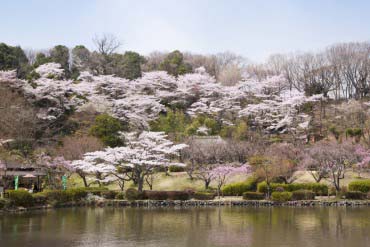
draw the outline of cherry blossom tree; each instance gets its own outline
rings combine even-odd
[[[60,156],[56,157],[52,157],[44,153],[42,153],[37,155],[36,160],[36,164],[37,164],[43,168],[46,172],[48,176],[47,177],[47,186],[48,186],[55,189],[59,187],[58,184],[60,179],[57,175],[63,174],[74,171],[74,169],[71,165],[70,161],[64,159],[64,157]]]
[[[138,190],[142,192],[145,179],[153,173],[157,167],[175,165],[180,166],[184,166],[184,164],[175,162],[170,159],[179,155],[179,151],[187,146],[184,144],[176,144],[166,139],[166,135],[162,132],[152,132],[144,131],[140,133],[131,132],[129,133],[123,133],[126,142],[126,146],[122,147],[109,148],[109,147],[102,151],[86,153],[83,160],[73,162],[73,166],[77,167],[84,170],[89,173],[93,172],[97,172],[108,175],[106,176],[112,175],[122,181],[129,179],[137,182]],[[125,174],[124,177],[120,175]]]
[[[41,107],[36,115],[41,119],[51,124],[61,119],[65,113],[73,110],[82,111],[88,105],[94,107],[97,112],[106,112],[127,123],[134,129],[149,130],[149,122],[158,118],[159,114],[166,112],[166,107],[182,107],[189,116],[194,117],[200,114],[211,115],[218,118],[222,122],[232,122],[241,117],[246,117],[254,119],[249,123],[254,127],[258,127],[269,133],[305,133],[310,124],[310,116],[301,112],[298,108],[307,102],[314,102],[322,99],[322,95],[305,96],[302,92],[290,87],[284,76],[273,76],[260,80],[253,78],[244,79],[233,86],[226,86],[217,82],[215,78],[206,73],[202,68],[196,69],[194,73],[189,73],[175,77],[163,71],[155,71],[143,73],[142,77],[134,80],[129,80],[111,75],[95,75],[82,71],[77,81],[62,79],[63,69],[56,63],[46,63],[35,69],[42,75],[39,79],[34,79],[31,84],[24,80],[16,79],[11,72],[0,72],[0,82],[22,91],[28,101]]]

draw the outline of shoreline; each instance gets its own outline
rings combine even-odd
[[[54,206],[50,205],[36,206],[27,208],[21,207],[5,209],[0,210],[0,214],[7,214],[29,212],[65,208],[97,207],[102,208],[106,207],[121,208],[186,208],[209,207],[285,207],[296,208],[319,207],[370,207],[370,200],[317,200],[295,201],[281,202],[261,200],[257,201],[253,200],[199,200],[174,201],[168,200],[163,201],[159,200],[139,200],[135,201],[121,200],[99,200],[90,202],[86,201],[65,203]]]

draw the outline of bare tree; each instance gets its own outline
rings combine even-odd
[[[227,144],[224,140],[220,139],[198,139],[192,138],[188,145],[189,145],[189,148],[182,150],[185,154],[186,160],[189,165],[190,163],[190,168],[197,179],[203,180],[206,189],[208,189],[211,182],[213,178],[212,169],[216,166],[224,163],[228,161]]]
[[[338,77],[343,85],[342,88],[344,94],[346,98],[355,98],[357,99],[365,97],[370,94],[370,42],[364,42],[362,43],[348,43],[338,44],[333,46],[328,49],[327,53],[330,58],[331,62],[335,65],[338,75]]]
[[[281,179],[284,183],[289,184],[295,181],[297,178],[294,173],[298,170],[298,165],[301,155],[300,148],[292,144],[288,143],[276,143],[269,146],[265,153],[265,154],[270,160],[275,170],[275,174],[277,178]]]
[[[24,156],[27,156],[29,149],[32,148],[35,143],[36,135],[38,131],[41,127],[37,117],[37,110],[33,107],[17,92],[5,86],[0,86],[0,136],[1,138],[12,139],[15,141],[14,143]]]
[[[340,184],[340,180],[345,179],[345,174],[348,168],[352,166],[353,163],[357,161],[357,156],[355,150],[355,146],[351,143],[348,142],[344,143],[339,143],[332,141],[322,141],[317,143],[308,150],[306,157],[303,162],[306,168],[317,182],[324,178],[329,180],[333,185],[338,193],[341,189]]]
[[[235,54],[231,52],[222,52],[224,53],[219,53],[215,55],[216,65],[215,69],[215,73],[216,79],[227,85],[232,85],[238,82],[241,78],[242,73],[242,69],[244,68],[247,61],[246,59],[241,56]]]
[[[108,56],[115,52],[119,49],[122,44],[117,38],[117,37],[112,34],[107,34],[107,33],[100,36],[96,35],[93,39],[93,43],[95,44],[97,51],[101,54],[105,56]]]
[[[143,66],[142,70],[145,71],[153,71],[158,70],[160,69],[160,65],[164,60],[168,53],[157,51],[153,51],[155,52],[151,52],[148,56],[145,57],[146,62]]]
[[[35,50],[30,48],[28,49],[24,49],[24,52],[27,57],[28,61],[30,65],[33,65],[36,60],[36,57],[38,52]]]

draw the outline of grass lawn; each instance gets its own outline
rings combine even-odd
[[[370,172],[365,172],[361,173],[361,178],[358,177],[358,173],[351,170],[347,170],[345,174],[345,178],[340,181],[340,182],[342,186],[346,186],[351,182],[355,180],[368,179],[370,179]],[[298,178],[296,181],[293,182],[300,183],[315,182],[315,181],[309,172],[301,171],[300,171],[296,174]],[[330,185],[330,181],[323,179],[322,182],[323,183]]]
[[[160,173],[156,174],[153,187],[153,190],[180,190],[189,189],[200,190],[204,189],[204,184],[201,180],[193,179],[195,180],[190,180],[186,172],[179,172],[175,173],[171,173],[167,177],[165,173]],[[74,174],[68,179],[68,183],[67,185],[69,188],[74,187],[83,187],[83,183],[81,178],[78,175]],[[228,183],[241,182],[246,180],[248,176],[244,175],[236,175],[228,178]],[[110,189],[119,190],[118,184],[114,183],[113,184],[106,186]],[[133,186],[132,182],[126,182],[125,187],[128,188]],[[212,182],[210,187],[216,187],[216,183]],[[143,189],[150,189],[146,184]]]
[[[164,173],[157,173],[154,181],[153,190],[182,190],[186,189],[203,190],[204,188],[204,183],[200,180],[190,180],[186,172],[180,172],[176,173],[172,173],[168,176]],[[349,182],[356,180],[363,179],[370,179],[370,172],[362,173],[362,178],[358,178],[358,174],[350,170],[345,173],[345,179],[341,180],[341,184],[344,186],[347,186]],[[314,180],[308,172],[301,171],[296,174],[298,178],[295,182],[298,183],[315,182]],[[74,173],[68,180],[68,187],[83,187],[83,183],[79,176]],[[235,175],[228,179],[227,183],[241,182],[246,180],[248,176],[246,175]],[[119,190],[119,186],[115,183],[107,186],[110,189],[115,190]],[[125,183],[125,189],[134,185],[130,182]],[[328,180],[322,180],[322,183],[330,184]],[[210,187],[216,187],[216,183],[212,182]],[[146,184],[143,189],[150,189]]]

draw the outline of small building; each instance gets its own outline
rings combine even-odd
[[[41,179],[47,175],[46,171],[40,167],[32,164],[24,164],[13,162],[6,162],[0,161],[0,187],[7,189],[14,189],[15,185],[15,177],[18,176],[18,188],[25,188],[29,189],[33,187],[38,191],[42,190],[41,189]]]

